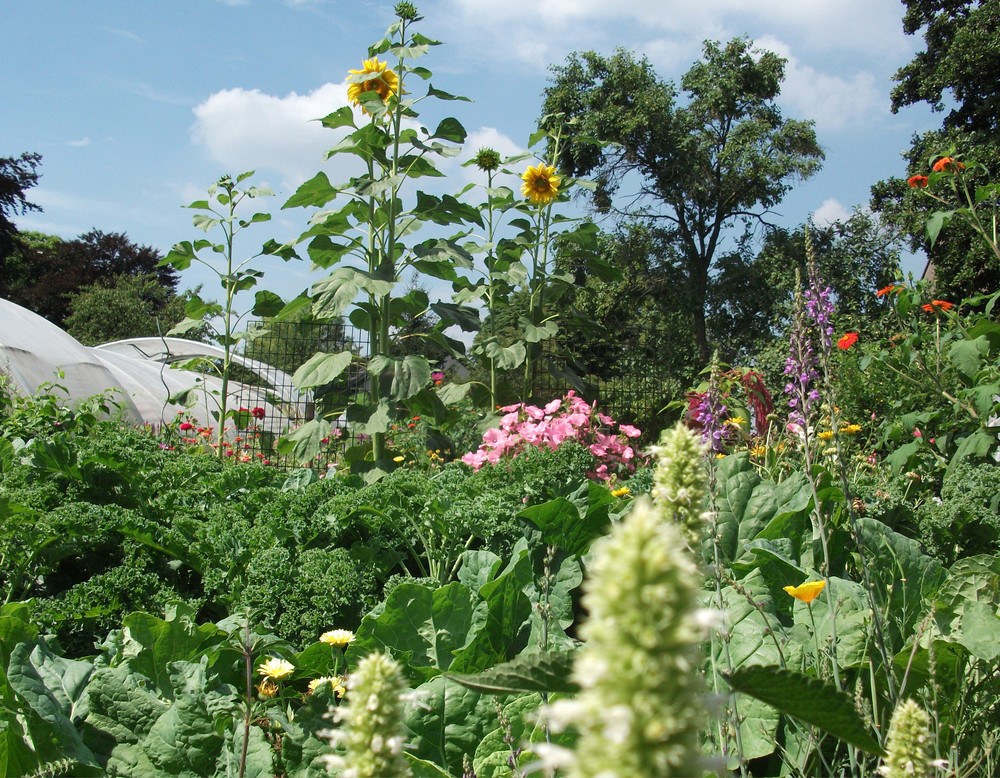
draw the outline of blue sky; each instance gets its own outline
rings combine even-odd
[[[43,154],[40,183],[29,195],[45,211],[15,218],[19,226],[72,238],[92,228],[125,233],[134,241],[166,252],[176,241],[199,238],[183,205],[199,197],[218,176],[256,168],[255,182],[278,191],[267,205],[276,210],[301,182],[323,168],[336,175],[322,155],[336,137],[312,121],[346,104],[344,78],[392,21],[392,2],[378,0],[103,0],[99,1],[11,0],[0,11],[5,40],[0,55],[0,157],[31,151]],[[901,32],[902,4],[897,0],[633,0],[627,3],[589,0],[422,0],[420,32],[444,42],[419,63],[433,70],[435,87],[472,98],[472,103],[436,103],[421,118],[425,124],[453,114],[469,131],[468,154],[487,144],[506,154],[522,151],[537,119],[550,65],[562,63],[570,51],[594,49],[609,54],[617,45],[646,55],[662,77],[677,81],[699,55],[702,41],[744,35],[789,59],[780,104],[786,117],[813,120],[827,158],[821,173],[796,188],[778,209],[778,221],[791,227],[812,217],[823,223],[866,203],[872,182],[905,173],[900,155],[914,134],[937,126],[941,120],[924,108],[907,108],[895,116],[888,111],[892,75],[923,43]],[[263,286],[287,297],[295,295],[321,276],[304,264],[264,268]],[[281,212],[247,239],[247,249],[269,238],[286,241],[304,230],[308,213],[299,209]],[[450,191],[457,191],[471,175],[455,163],[448,168]],[[193,269],[181,278],[185,288],[208,280]],[[911,259],[906,269],[919,272],[920,260]]]

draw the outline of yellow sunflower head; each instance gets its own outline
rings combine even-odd
[[[537,166],[530,166],[522,175],[523,183],[521,189],[523,195],[532,203],[538,205],[546,205],[550,203],[557,197],[561,181],[553,167],[540,162]]]
[[[398,93],[399,87],[399,80],[397,74],[392,70],[388,68],[388,63],[382,62],[377,57],[363,61],[362,68],[349,70],[350,76],[366,77],[349,83],[347,95],[350,103],[361,106],[361,96],[366,93],[373,92],[378,94],[383,103],[387,102],[391,96]]]

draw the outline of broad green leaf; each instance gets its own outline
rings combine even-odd
[[[296,207],[311,206],[322,207],[338,196],[339,191],[336,187],[332,186],[326,174],[321,172],[311,179],[303,183],[282,207],[284,209]]]
[[[497,720],[492,698],[466,688],[442,676],[438,676],[415,688],[412,701],[407,704],[406,725],[411,734],[410,744],[416,757],[438,764],[454,775],[462,775],[462,754],[474,754],[485,734],[496,727]]]
[[[346,414],[348,420],[354,427],[356,433],[371,435],[388,431],[392,418],[392,411],[389,402],[386,398],[382,398],[375,406],[355,404],[348,406]]]
[[[465,646],[471,637],[471,631],[481,625],[485,605],[463,584],[457,581],[436,589],[420,584],[403,583],[392,590],[380,613],[365,616],[347,653],[348,662],[352,665],[361,657],[375,651],[386,651],[403,661],[408,676],[420,680],[426,680],[449,668],[457,652]]]
[[[504,348],[498,341],[490,340],[485,347],[485,352],[488,358],[495,363],[497,368],[504,370],[512,369],[520,366],[524,362],[526,354],[525,343],[518,341]]]
[[[47,675],[52,682],[52,665],[55,659],[47,649],[22,642],[12,652],[7,673],[7,681],[10,687],[26,704],[31,713],[25,717],[33,746],[41,761],[49,761],[68,756],[81,765],[79,775],[95,775],[97,766],[94,755],[84,743],[78,730],[68,715],[69,702],[64,706],[48,687],[32,661],[32,655],[36,656],[41,664],[50,659]],[[75,700],[80,698],[92,666],[88,666],[87,671],[81,672],[79,666],[87,663],[76,664],[63,660],[70,675],[66,683]],[[56,680],[62,697],[66,697],[66,689]],[[57,751],[50,746],[57,744]]]
[[[527,693],[531,692],[572,694],[579,691],[579,686],[571,677],[575,653],[571,651],[557,651],[546,653],[523,653],[511,660],[494,666],[477,674],[447,674],[448,678],[468,688],[488,694]]]
[[[430,382],[431,369],[429,363],[425,357],[417,355],[409,355],[402,358],[395,358],[383,356],[376,356],[369,359],[368,370],[373,376],[385,375],[391,372],[392,378],[390,393],[391,398],[399,400],[405,400],[416,395],[426,388]]]
[[[717,481],[719,488],[717,499],[720,546],[725,560],[731,563],[740,553],[740,524],[747,511],[747,506],[754,491],[761,480],[750,463],[748,454],[742,453],[724,458],[717,463]]]
[[[990,342],[986,336],[980,336],[970,340],[958,340],[952,343],[948,350],[948,356],[958,371],[970,381],[974,380],[990,351]]]
[[[542,539],[547,544],[557,546],[570,554],[582,555],[587,551],[593,541],[605,533],[609,525],[609,518],[606,510],[593,512],[583,516],[575,504],[563,497],[530,507],[520,512],[517,516],[532,523],[542,531]]]
[[[493,579],[503,564],[502,558],[487,549],[469,550],[462,553],[460,566],[457,575],[458,580],[465,585],[472,591],[478,593],[484,585]]]
[[[404,756],[410,769],[413,778],[452,778],[451,774],[432,762],[421,759],[408,752],[404,752]]]
[[[356,127],[354,120],[354,112],[351,106],[344,106],[339,109],[329,114],[325,117],[319,120],[323,127],[330,129],[337,129],[345,126]]]
[[[294,462],[303,465],[311,463],[324,446],[322,439],[328,436],[330,431],[330,425],[317,419],[313,419],[294,429],[287,432],[276,441],[276,449],[280,455],[292,458]]]
[[[470,306],[465,306],[448,303],[439,302],[431,305],[431,309],[437,314],[442,321],[458,325],[465,332],[479,332],[482,326],[478,309]]]
[[[881,756],[883,752],[874,735],[857,712],[851,697],[828,684],[812,677],[775,666],[756,666],[737,670],[726,678],[733,688],[772,706],[781,712],[819,729],[874,756]]]
[[[543,701],[538,693],[517,697],[503,706],[502,711],[507,727],[496,727],[485,735],[476,750],[473,760],[473,769],[477,778],[509,778],[513,775],[528,775],[527,765],[538,762],[538,757],[531,749],[531,743],[551,738],[540,724],[540,710]],[[515,764],[518,770],[512,772],[511,760],[516,756],[512,749],[517,749]],[[566,735],[556,736],[556,741],[565,740]]]
[[[349,350],[337,353],[317,353],[298,368],[292,378],[293,384],[301,390],[327,385],[332,382],[348,368],[353,360],[353,355]]]
[[[194,619],[194,611],[188,606],[179,604],[168,608],[167,619],[161,619],[147,613],[137,612],[127,615],[123,621],[123,656],[129,660],[133,669],[150,679],[162,695],[169,696],[171,692],[170,679],[170,667],[171,663],[195,658],[206,641],[217,634],[217,628],[210,624],[198,626]]]
[[[270,318],[276,315],[284,309],[285,304],[281,297],[274,293],[267,290],[261,290],[255,293],[255,302],[251,312],[253,316],[265,318]]]
[[[818,598],[811,603],[812,616],[808,615],[810,606],[795,599],[793,608],[795,624],[811,635],[813,623],[822,644],[832,639],[834,625],[836,631],[836,653],[839,665],[843,668],[865,666],[869,660],[872,637],[870,627],[871,603],[860,583],[832,576],[827,587]],[[834,624],[829,605],[831,597],[835,598],[836,612]],[[803,658],[808,662],[812,662],[807,651]]]
[[[994,662],[1000,654],[1000,558],[994,556],[978,555],[960,560],[953,565],[948,578],[939,589],[935,608],[935,620],[943,635],[965,647],[973,655],[985,661]]]
[[[558,332],[558,325],[554,320],[550,320],[538,325],[533,324],[530,320],[523,316],[518,320],[525,339],[528,343],[535,343],[555,337]]]
[[[435,88],[433,85],[429,85],[427,96],[447,101],[453,101],[457,100],[460,101],[471,102],[470,98],[462,96],[457,96]]]

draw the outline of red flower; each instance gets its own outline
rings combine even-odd
[[[194,425],[189,422],[183,422],[179,425],[179,429],[183,431],[187,431],[193,429]]]
[[[250,412],[252,417],[256,419],[261,420],[265,418],[266,412],[264,408],[259,406],[253,408]]]
[[[947,311],[953,308],[953,304],[950,302],[942,300],[932,300],[931,303],[925,304],[921,306],[923,310],[929,313],[933,313],[939,310],[942,311]]]
[[[928,186],[928,177],[924,175],[912,175],[907,181],[910,188],[923,188]]]
[[[859,337],[856,332],[847,332],[837,340],[837,347],[842,350],[850,349],[858,341]]]
[[[890,284],[876,291],[876,297],[882,297],[888,294],[895,292],[901,291],[904,287],[894,284]]]
[[[933,172],[957,172],[965,169],[965,165],[961,162],[952,158],[947,156],[941,158],[935,162],[932,168]]]

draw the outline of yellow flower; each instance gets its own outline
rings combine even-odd
[[[279,691],[279,688],[275,682],[266,678],[260,683],[256,687],[259,697],[264,698],[271,698],[277,695]]]
[[[855,424],[847,424],[841,427],[841,433],[849,436],[853,436],[862,430],[861,425]]]
[[[630,490],[628,486],[624,486],[611,491],[612,496],[617,497],[622,497],[626,496],[630,494]]]
[[[295,669],[294,665],[286,660],[276,657],[269,657],[258,669],[259,674],[273,680],[280,680],[285,678],[293,673]]]
[[[762,458],[766,456],[768,449],[766,445],[756,445],[749,449],[751,455],[756,458]]]
[[[741,427],[744,423],[744,418],[740,416],[735,416],[725,420],[724,424],[735,427]]]
[[[833,436],[833,432],[830,430],[823,430],[818,433],[817,436],[820,440],[830,440]]]
[[[335,647],[345,647],[355,640],[355,635],[351,630],[335,629],[326,632],[321,635],[319,641]]]
[[[546,205],[552,202],[558,194],[561,179],[557,175],[554,167],[541,163],[536,166],[530,166],[522,175],[523,183],[521,189],[522,193],[531,203],[539,205]]]
[[[308,690],[310,694],[314,694],[322,685],[329,684],[332,692],[336,694],[338,698],[342,698],[346,692],[346,688],[344,684],[344,678],[341,676],[334,676],[330,677],[321,677],[310,681],[308,685]]]
[[[804,583],[797,586],[787,586],[783,587],[788,594],[796,599],[808,604],[818,597],[825,587],[825,581],[813,581]]]
[[[405,457],[401,455],[393,458],[393,461],[397,463],[401,463],[405,461]]]
[[[372,92],[377,93],[384,104],[390,97],[399,91],[399,80],[397,74],[387,67],[388,63],[381,62],[377,57],[363,61],[362,68],[348,70],[352,76],[372,76],[364,80],[348,84],[347,96],[350,103],[361,105],[361,96],[365,93]]]

